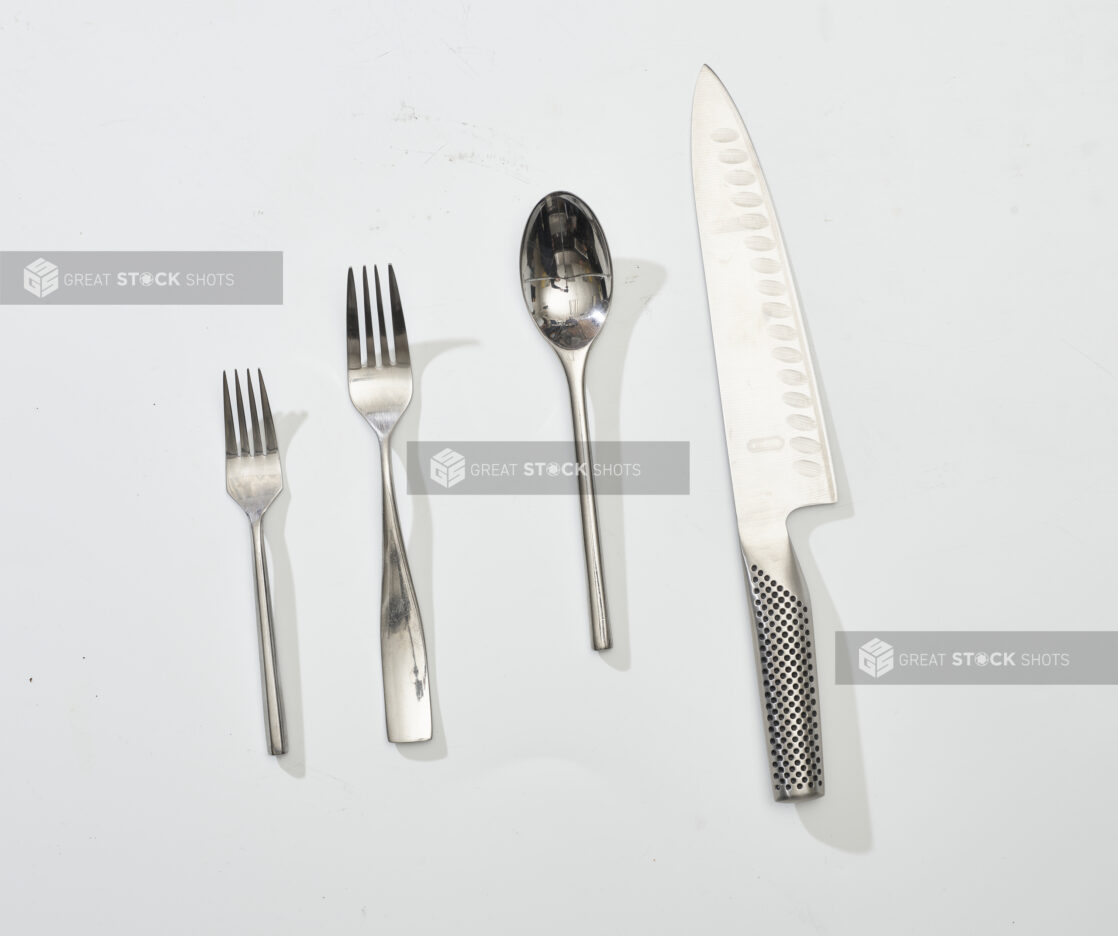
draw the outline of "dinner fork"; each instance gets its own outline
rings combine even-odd
[[[401,534],[393,487],[390,440],[392,431],[411,400],[412,392],[410,357],[402,307],[393,266],[387,267],[393,340],[390,350],[378,269],[374,267],[378,330],[373,330],[367,268],[362,267],[364,342],[362,341],[353,268],[349,269],[347,285],[347,353],[349,393],[354,406],[372,427],[379,441],[383,498],[383,559],[380,630],[382,671],[387,734],[391,743],[422,741],[432,738],[432,719],[424,635],[412,579]]]
[[[262,444],[261,429],[250,371],[245,371],[251,426],[251,447],[238,373],[234,372],[238,435],[234,426],[227,375],[223,372],[223,382],[227,492],[245,512],[250,522],[253,548],[264,704],[269,754],[278,755],[287,753],[286,727],[277,669],[269,583],[262,539],[262,516],[283,488],[280,460],[271,409],[262,374],[258,369],[264,439]]]

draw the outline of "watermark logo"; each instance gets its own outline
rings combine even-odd
[[[445,488],[451,488],[465,479],[466,473],[466,461],[463,455],[448,447],[443,449],[430,458],[430,476],[433,481]]]
[[[282,251],[61,251],[51,250],[49,259],[37,251],[0,251],[0,305],[27,305],[29,292],[41,304],[92,305],[282,305],[283,275]]]
[[[858,653],[858,666],[861,671],[876,679],[890,672],[894,667],[894,649],[892,645],[876,637],[861,646]]]
[[[1118,631],[1060,631],[840,631],[835,634],[836,684],[885,685],[948,684],[961,685],[1073,685],[1118,685]]]
[[[684,441],[595,441],[593,460],[579,463],[570,440],[498,441],[446,439],[438,441],[407,442],[407,489],[409,494],[466,496],[481,495],[577,495],[580,479],[591,477],[599,495],[628,494],[689,494],[689,444]]]
[[[59,267],[55,264],[41,257],[23,267],[23,288],[37,298],[43,298],[57,291],[59,287]]]

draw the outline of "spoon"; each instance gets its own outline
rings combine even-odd
[[[544,197],[531,212],[523,236],[520,258],[522,286],[525,300],[537,328],[554,348],[566,373],[570,391],[590,605],[593,648],[598,651],[609,649],[612,643],[607,613],[595,499],[584,384],[585,364],[591,343],[604,325],[612,289],[612,266],[608,245],[596,217],[584,201],[569,193],[556,191]]]

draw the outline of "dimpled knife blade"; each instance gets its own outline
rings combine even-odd
[[[793,802],[823,796],[824,784],[816,643],[808,595],[787,531],[787,515],[801,507],[836,502],[836,487],[816,381],[797,294],[773,203],[753,146],[733,101],[713,71],[704,65],[695,88],[692,119],[692,168],[696,206],[736,513],[752,608],[754,641],[773,795],[777,801]]]

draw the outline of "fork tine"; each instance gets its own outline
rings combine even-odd
[[[253,449],[255,455],[263,454],[263,446],[261,440],[261,435],[258,415],[251,377],[251,371],[246,368],[246,382],[252,431]]]
[[[240,454],[246,456],[251,454],[249,450],[249,442],[241,390],[238,372],[235,370],[235,391],[239,431],[240,443]]]
[[[401,364],[407,366],[410,362],[410,357],[403,311],[393,266],[389,263],[389,286],[394,339],[394,363]]]
[[[366,352],[367,366],[374,367],[376,363],[378,342],[372,326],[370,292],[366,266],[362,266],[362,272],[364,323],[366,342]],[[384,348],[380,353],[384,355],[388,349]]]
[[[382,352],[381,362],[383,366],[389,366],[389,345],[387,336],[382,295],[379,277],[379,269],[374,265],[374,275],[377,306],[380,341]]]
[[[226,453],[228,457],[237,457],[238,449],[232,414],[229,390],[227,379],[227,374],[223,371],[223,393],[225,437]]]
[[[348,273],[347,290],[347,348],[348,368],[352,370],[361,368],[360,339],[356,292],[353,270],[351,266]]]
[[[277,452],[278,448],[273,419],[268,396],[261,371],[258,368],[258,376],[261,400],[266,450],[269,454]]]

